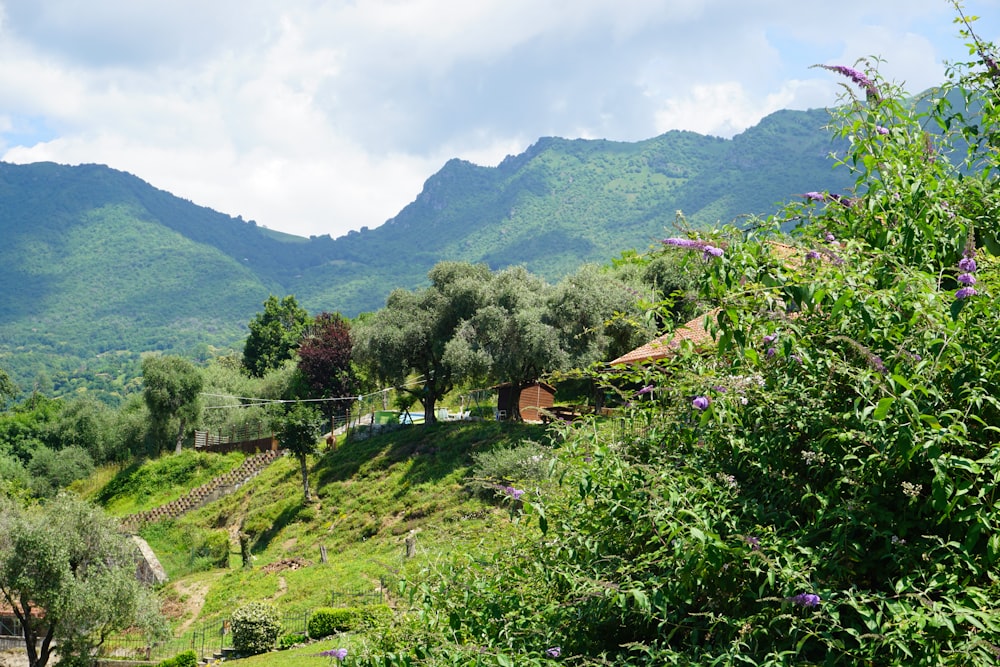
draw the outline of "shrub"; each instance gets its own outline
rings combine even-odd
[[[231,618],[231,628],[233,639],[233,645],[237,652],[246,655],[253,655],[269,651],[274,647],[281,628],[280,617],[276,608],[271,604],[259,602],[253,602],[236,609]]]
[[[278,648],[284,650],[296,645],[299,644],[305,643],[308,639],[306,635],[302,633],[288,633],[280,637],[278,641]]]
[[[194,650],[188,650],[182,652],[171,658],[161,661],[158,665],[158,667],[197,667],[198,663],[198,656]]]
[[[194,569],[228,568],[229,563],[230,549],[229,534],[224,530],[213,530],[207,534],[194,550],[192,554],[192,565],[204,564],[204,568],[196,567]]]
[[[354,629],[360,621],[361,615],[359,610],[355,608],[335,608],[325,607],[316,609],[309,618],[307,625],[309,636],[313,639],[319,639],[336,633]]]
[[[378,604],[376,605],[367,605],[358,609],[358,618],[356,624],[352,629],[365,629],[382,628],[387,626],[392,622],[393,616],[392,610],[387,604]]]
[[[489,496],[501,493],[503,488],[514,483],[522,483],[528,481],[540,481],[549,477],[554,456],[548,448],[531,440],[527,440],[513,446],[496,448],[492,450],[475,454],[473,475],[480,491]]]

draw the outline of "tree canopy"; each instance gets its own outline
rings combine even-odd
[[[307,329],[298,349],[298,361],[297,366],[306,387],[306,398],[344,399],[353,396],[356,389],[351,363],[352,345],[349,322],[339,314],[320,313]],[[329,419],[336,414],[344,414],[351,403],[345,400],[331,400],[322,403],[324,415]]]
[[[164,356],[154,355],[146,357],[143,361],[143,397],[153,420],[161,432],[165,432],[171,423],[176,423],[175,452],[180,453],[186,428],[196,421],[201,409],[200,394],[203,387],[203,376],[194,364],[179,356]]]
[[[67,664],[90,664],[95,651],[111,634],[129,628],[138,628],[155,638],[167,631],[154,596],[136,577],[137,548],[102,511],[82,501],[63,494],[43,505],[24,506],[0,496],[0,594],[22,625],[30,667],[45,667],[57,645],[61,662]]]
[[[369,367],[375,377],[419,399],[424,407],[426,424],[435,423],[435,403],[454,387],[457,377],[451,364],[445,357],[445,348],[462,322],[473,315],[483,301],[482,286],[489,281],[490,272],[486,266],[454,262],[442,262],[434,267],[428,275],[432,285],[419,291],[394,290],[389,296],[384,307],[357,327],[356,351],[360,361]]]
[[[294,454],[300,463],[304,500],[308,503],[311,499],[308,475],[307,457],[316,451],[318,442],[322,431],[322,418],[315,408],[303,403],[295,403],[278,422],[277,437],[281,446]]]
[[[310,322],[308,312],[299,306],[294,296],[289,295],[280,300],[272,294],[264,303],[264,311],[259,313],[248,323],[249,333],[243,350],[243,364],[248,373],[255,377],[262,377],[269,371],[279,368],[285,361],[292,359],[304,333]]]

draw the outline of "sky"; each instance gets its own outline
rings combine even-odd
[[[861,58],[876,57],[879,75],[915,94],[945,80],[945,62],[969,59],[949,0],[411,0],[0,0],[0,159],[7,162],[99,163],[134,174],[152,185],[218,211],[298,236],[341,236],[352,230],[381,225],[418,196],[425,180],[455,156],[488,167],[548,136],[636,141],[677,129],[730,138],[775,110],[830,107],[836,103],[846,80],[813,64],[855,65]],[[1000,0],[965,0],[964,13],[981,17],[972,25],[982,39],[1000,42]]]

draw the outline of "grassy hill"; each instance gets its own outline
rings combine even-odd
[[[161,593],[176,632],[220,624],[238,606],[254,600],[273,602],[286,616],[299,616],[328,604],[337,592],[379,591],[390,604],[406,605],[398,596],[397,582],[456,553],[481,554],[486,558],[509,540],[508,530],[524,531],[525,527],[511,525],[509,509],[486,493],[478,493],[472,478],[476,454],[507,449],[526,439],[546,441],[542,426],[484,422],[476,423],[443,423],[430,428],[418,426],[345,444],[310,459],[310,472],[315,501],[304,503],[298,462],[292,457],[282,458],[237,492],[177,519],[148,525],[139,532],[158,554],[171,579]],[[85,497],[101,502],[113,514],[121,516],[164,503],[237,464],[239,455],[215,455],[186,451],[116,471],[105,471],[74,487]],[[213,567],[205,556],[206,545],[221,533],[227,537],[229,569]],[[240,530],[249,535],[254,567],[242,569],[237,536]],[[405,538],[416,539],[415,556],[406,558]],[[329,562],[321,563],[320,545],[326,547]]]

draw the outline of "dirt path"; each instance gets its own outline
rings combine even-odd
[[[175,632],[179,636],[188,630],[194,623],[203,608],[206,596],[215,580],[221,577],[224,573],[213,574],[212,578],[193,582],[175,582],[170,585],[176,593],[177,603],[168,605],[164,610],[165,615],[172,618],[184,619]]]
[[[0,651],[0,667],[28,667],[29,664],[26,651],[22,649],[23,650],[4,650]]]

